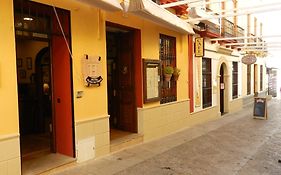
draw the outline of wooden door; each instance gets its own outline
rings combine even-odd
[[[221,114],[224,114],[224,91],[225,87],[224,80],[224,75],[223,66],[221,66],[220,71],[220,110]]]
[[[134,42],[134,32],[129,32],[127,33],[120,33],[118,39],[119,37],[118,44],[119,48],[118,49],[118,58],[117,63],[118,85],[117,89],[118,105],[119,107],[118,112],[119,114],[117,124],[119,129],[120,129],[132,132],[137,132],[136,111],[135,95],[134,78],[134,52],[133,54],[134,48],[133,44]]]
[[[69,156],[74,157],[73,132],[73,125],[72,102],[71,69],[71,60],[67,45],[64,38],[61,34],[57,21],[54,16],[53,25],[53,31],[51,47],[52,55],[52,63],[53,85],[53,94],[54,110],[53,114],[54,118],[53,120],[54,122],[55,144],[56,152]],[[69,20],[68,15],[58,13],[61,18],[62,24],[67,36],[69,36]]]

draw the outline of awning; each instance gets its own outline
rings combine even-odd
[[[122,11],[123,9],[120,4],[119,1],[120,0],[76,0],[84,3],[85,3],[89,5],[94,6],[101,9],[108,11]]]
[[[186,34],[186,33],[193,34],[194,34],[193,28],[192,28],[190,24],[181,19],[174,14],[163,8],[158,5],[152,1],[150,0],[131,0],[130,2],[128,11],[136,15],[151,21],[160,25],[168,28],[175,31]]]
[[[194,8],[196,7],[192,8],[189,11],[189,16],[193,18],[211,18],[212,16],[212,15],[207,13],[206,11],[199,8]],[[202,22],[206,24],[211,24],[209,23],[213,24],[220,25],[219,20],[220,19],[205,19],[207,20],[202,20]],[[198,24],[201,21],[197,21]],[[197,22],[192,22],[195,23]]]

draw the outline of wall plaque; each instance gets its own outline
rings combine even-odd
[[[195,57],[203,57],[204,55],[204,38],[200,37],[196,37],[198,38],[195,38],[195,48],[194,46],[195,50]]]

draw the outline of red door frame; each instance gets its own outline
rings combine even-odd
[[[134,48],[133,54],[134,62],[134,66],[133,68],[134,72],[134,76],[135,100],[136,114],[135,119],[135,128],[136,128],[135,132],[137,132],[138,128],[137,119],[137,108],[139,108],[143,107],[143,93],[142,89],[143,85],[143,69],[142,65],[141,48],[141,31],[138,29],[122,25],[106,21],[106,26],[116,27],[119,28],[132,31],[133,32],[133,36],[134,42],[133,40]]]
[[[188,67],[189,73],[188,71],[189,81],[189,91],[190,107],[190,113],[194,112],[194,94],[193,89],[194,91],[193,84],[194,84],[193,79],[193,63],[194,65],[193,60],[193,37],[192,35],[188,35],[188,63]]]

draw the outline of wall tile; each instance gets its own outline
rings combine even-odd
[[[0,163],[0,174],[3,175],[8,175],[8,162],[7,161],[3,161],[1,162]]]
[[[96,134],[107,132],[109,132],[109,118],[105,118],[97,120],[94,122],[94,129]]]
[[[106,133],[97,134],[96,137],[96,148],[98,149],[100,147],[105,146],[110,144],[109,141],[110,143],[109,138],[109,132],[104,132]]]
[[[12,138],[14,139],[0,141],[0,162],[3,161],[20,157],[20,149],[19,138]]]
[[[104,146],[103,146],[96,149],[96,158],[109,154],[110,150],[110,146],[108,145]]]
[[[9,160],[8,163],[8,175],[20,175],[21,173],[21,167],[20,158],[16,158],[16,159]]]

